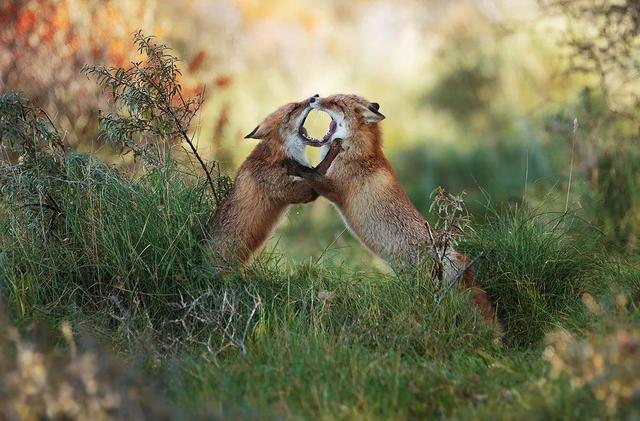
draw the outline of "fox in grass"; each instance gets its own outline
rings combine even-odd
[[[302,177],[309,182],[314,191],[327,198],[335,204],[350,230],[375,254],[381,257],[394,267],[416,266],[429,250],[430,237],[425,219],[412,203],[397,179],[394,170],[383,154],[381,132],[379,124],[385,117],[380,111],[379,104],[369,102],[360,96],[339,94],[318,99],[311,104],[312,108],[325,112],[331,117],[334,130],[323,149],[323,153],[329,151],[329,145],[334,155],[338,142],[342,149],[327,167],[325,176],[299,163],[288,162],[288,169],[290,174]],[[451,249],[444,258],[444,278],[449,281],[461,275],[463,286],[473,289],[473,300],[478,306],[483,317],[500,328],[487,295],[476,283],[474,269],[469,266],[467,257]]]
[[[310,202],[316,199],[318,195],[307,180],[287,175],[285,164],[287,159],[309,166],[305,152],[306,145],[319,147],[327,143],[332,134],[331,129],[323,139],[316,139],[308,135],[302,127],[311,109],[311,104],[318,99],[319,94],[308,99],[284,105],[269,115],[250,133],[245,138],[261,140],[239,169],[232,189],[220,205],[209,224],[208,237],[214,249],[214,257],[226,265],[247,263],[260,249],[289,205]],[[322,173],[331,162],[331,153],[316,167]]]

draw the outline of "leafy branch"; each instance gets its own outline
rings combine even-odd
[[[129,69],[99,66],[84,66],[83,71],[86,75],[95,77],[98,83],[113,99],[116,109],[114,113],[100,114],[100,121],[105,139],[123,153],[133,152],[135,157],[141,157],[155,166],[170,157],[171,146],[186,142],[205,174],[210,188],[217,203],[221,200],[209,168],[195,146],[194,137],[189,135],[189,129],[194,118],[198,113],[204,101],[204,90],[191,98],[185,98],[179,80],[181,72],[178,67],[179,59],[171,54],[171,49],[162,44],[155,42],[153,37],[144,35],[139,31],[132,36],[138,52],[144,56],[144,60],[131,63]]]
[[[65,171],[64,157],[68,150],[58,130],[44,110],[35,107],[26,99],[15,93],[0,95],[0,148],[5,156],[0,156],[0,192],[4,198],[19,204],[22,209],[45,210],[52,212],[49,226],[53,225],[59,215],[63,215],[64,211],[54,196],[61,186]]]
[[[57,129],[45,111],[32,106],[29,101],[23,98],[18,93],[10,93],[5,95],[0,96],[0,145],[5,145],[7,142],[12,148],[23,151],[28,150],[40,150],[44,147],[52,148],[56,148],[61,151],[65,151],[65,145]]]
[[[469,224],[469,216],[464,205],[464,192],[458,195],[453,195],[449,193],[442,187],[438,187],[431,193],[430,198],[432,202],[428,212],[435,214],[437,221],[433,226],[427,221],[426,226],[429,237],[429,242],[432,249],[433,261],[432,273],[439,289],[444,278],[445,272],[449,257],[449,252],[454,250]]]

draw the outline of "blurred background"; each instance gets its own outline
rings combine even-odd
[[[0,0],[0,91],[17,90],[34,99],[65,132],[65,140],[77,150],[94,152],[102,159],[121,166],[118,155],[100,141],[97,114],[110,106],[94,82],[79,72],[84,64],[125,66],[139,54],[132,47],[131,34],[139,28],[174,48],[183,61],[185,91],[196,93],[206,87],[207,100],[195,128],[200,151],[210,159],[220,160],[222,170],[231,176],[256,143],[242,137],[279,105],[315,94],[356,93],[382,105],[385,152],[415,205],[427,214],[432,190],[441,185],[454,194],[466,190],[468,208],[473,218],[480,221],[489,208],[525,203],[547,211],[573,211],[598,225],[609,242],[620,250],[635,250],[638,229],[638,158],[635,90],[637,77],[637,38],[626,27],[638,27],[640,10],[634,2],[622,2],[620,14],[602,9],[609,2],[548,0],[442,0],[351,1],[161,0]],[[382,267],[345,229],[336,211],[323,198],[309,205],[293,207],[267,248],[292,261],[318,260],[364,268]],[[606,55],[611,38],[622,34],[626,50]],[[619,25],[621,33],[597,31]]]

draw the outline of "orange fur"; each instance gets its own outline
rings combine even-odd
[[[424,246],[430,243],[429,236],[424,218],[411,202],[398,180],[393,169],[385,157],[382,148],[382,137],[378,123],[385,117],[378,112],[378,106],[354,95],[335,95],[317,100],[313,107],[328,113],[339,126],[336,138],[340,137],[343,150],[335,159],[324,177],[317,174],[305,174],[306,178],[317,192],[330,200],[336,205],[349,228],[371,251],[395,266],[411,266],[420,262],[432,248]],[[473,301],[478,306],[483,317],[495,324],[495,315],[486,293],[476,284],[474,268],[467,268],[462,277],[462,285],[473,290]],[[452,250],[453,259],[445,265],[445,277],[452,278],[465,267],[468,258]]]
[[[309,100],[287,104],[269,115],[248,137],[257,138],[261,140],[239,169],[232,190],[219,206],[209,225],[209,237],[216,256],[226,264],[247,263],[261,247],[272,231],[289,204],[310,202],[316,199],[318,195],[307,181],[293,178],[287,174],[284,164],[285,160],[290,159],[306,162],[303,144],[297,145],[297,133],[302,114],[308,108]]]

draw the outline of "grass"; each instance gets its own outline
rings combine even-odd
[[[533,210],[515,208],[501,213],[494,211],[488,213],[486,220],[467,238],[463,247],[470,256],[482,255],[482,262],[479,266],[479,279],[498,308],[498,314],[506,329],[508,342],[516,346],[526,346],[539,343],[550,329],[560,326],[577,328],[585,323],[585,314],[581,299],[583,292],[598,294],[602,292],[601,284],[597,279],[599,263],[602,258],[594,240],[595,230],[581,223],[573,216],[559,213],[537,213]]]
[[[7,229],[2,241],[7,245],[4,258],[7,262],[0,271],[9,287],[7,291],[17,316],[22,317],[35,308],[49,312],[53,316],[63,316],[59,311],[69,305],[98,309],[113,295],[145,294],[155,300],[174,293],[176,285],[199,277],[192,276],[202,257],[201,246],[203,235],[202,222],[211,211],[202,187],[186,185],[171,168],[159,169],[140,179],[129,181],[109,167],[82,156],[72,155],[66,161],[66,181],[64,192],[59,198],[59,204],[64,211],[64,216],[55,218],[54,229],[50,228],[52,215],[44,208],[22,212],[10,212],[6,221]]]
[[[135,363],[176,417],[301,418],[490,418],[510,416],[564,419],[578,416],[603,417],[609,414],[587,389],[572,389],[566,377],[553,378],[542,355],[545,333],[561,328],[583,334],[593,324],[580,298],[585,291],[599,298],[610,292],[597,281],[604,275],[624,286],[632,298],[637,294],[637,272],[632,265],[603,264],[598,250],[588,246],[591,234],[568,219],[516,209],[492,213],[463,244],[468,254],[484,253],[478,275],[496,304],[508,331],[501,342],[481,320],[465,291],[454,289],[436,306],[429,269],[400,274],[361,271],[324,265],[322,261],[291,266],[277,254],[264,254],[251,267],[220,273],[209,258],[203,228],[214,207],[201,184],[189,182],[171,165],[132,180],[87,156],[71,155],[65,164],[66,178],[58,200],[65,214],[51,226],[51,216],[43,209],[31,210],[3,205],[0,287],[14,324],[26,333],[35,324],[54,326],[68,319],[76,331],[91,331],[104,348],[120,354],[126,361],[123,368]]]
[[[494,358],[472,353],[453,353],[448,360],[409,359],[394,351],[375,353],[352,345],[347,351],[326,340],[294,337],[290,347],[284,353],[273,353],[267,341],[251,359],[231,362],[225,369],[192,361],[181,368],[193,374],[186,377],[189,381],[173,384],[171,397],[187,407],[210,402],[220,412],[231,413],[245,407],[249,412],[242,415],[269,414],[274,417],[337,418],[476,418],[489,419],[517,416],[564,419],[586,414],[598,414],[602,411],[587,390],[573,391],[565,379],[544,383],[545,366],[538,356],[522,353]],[[201,399],[194,401],[194,395]]]

